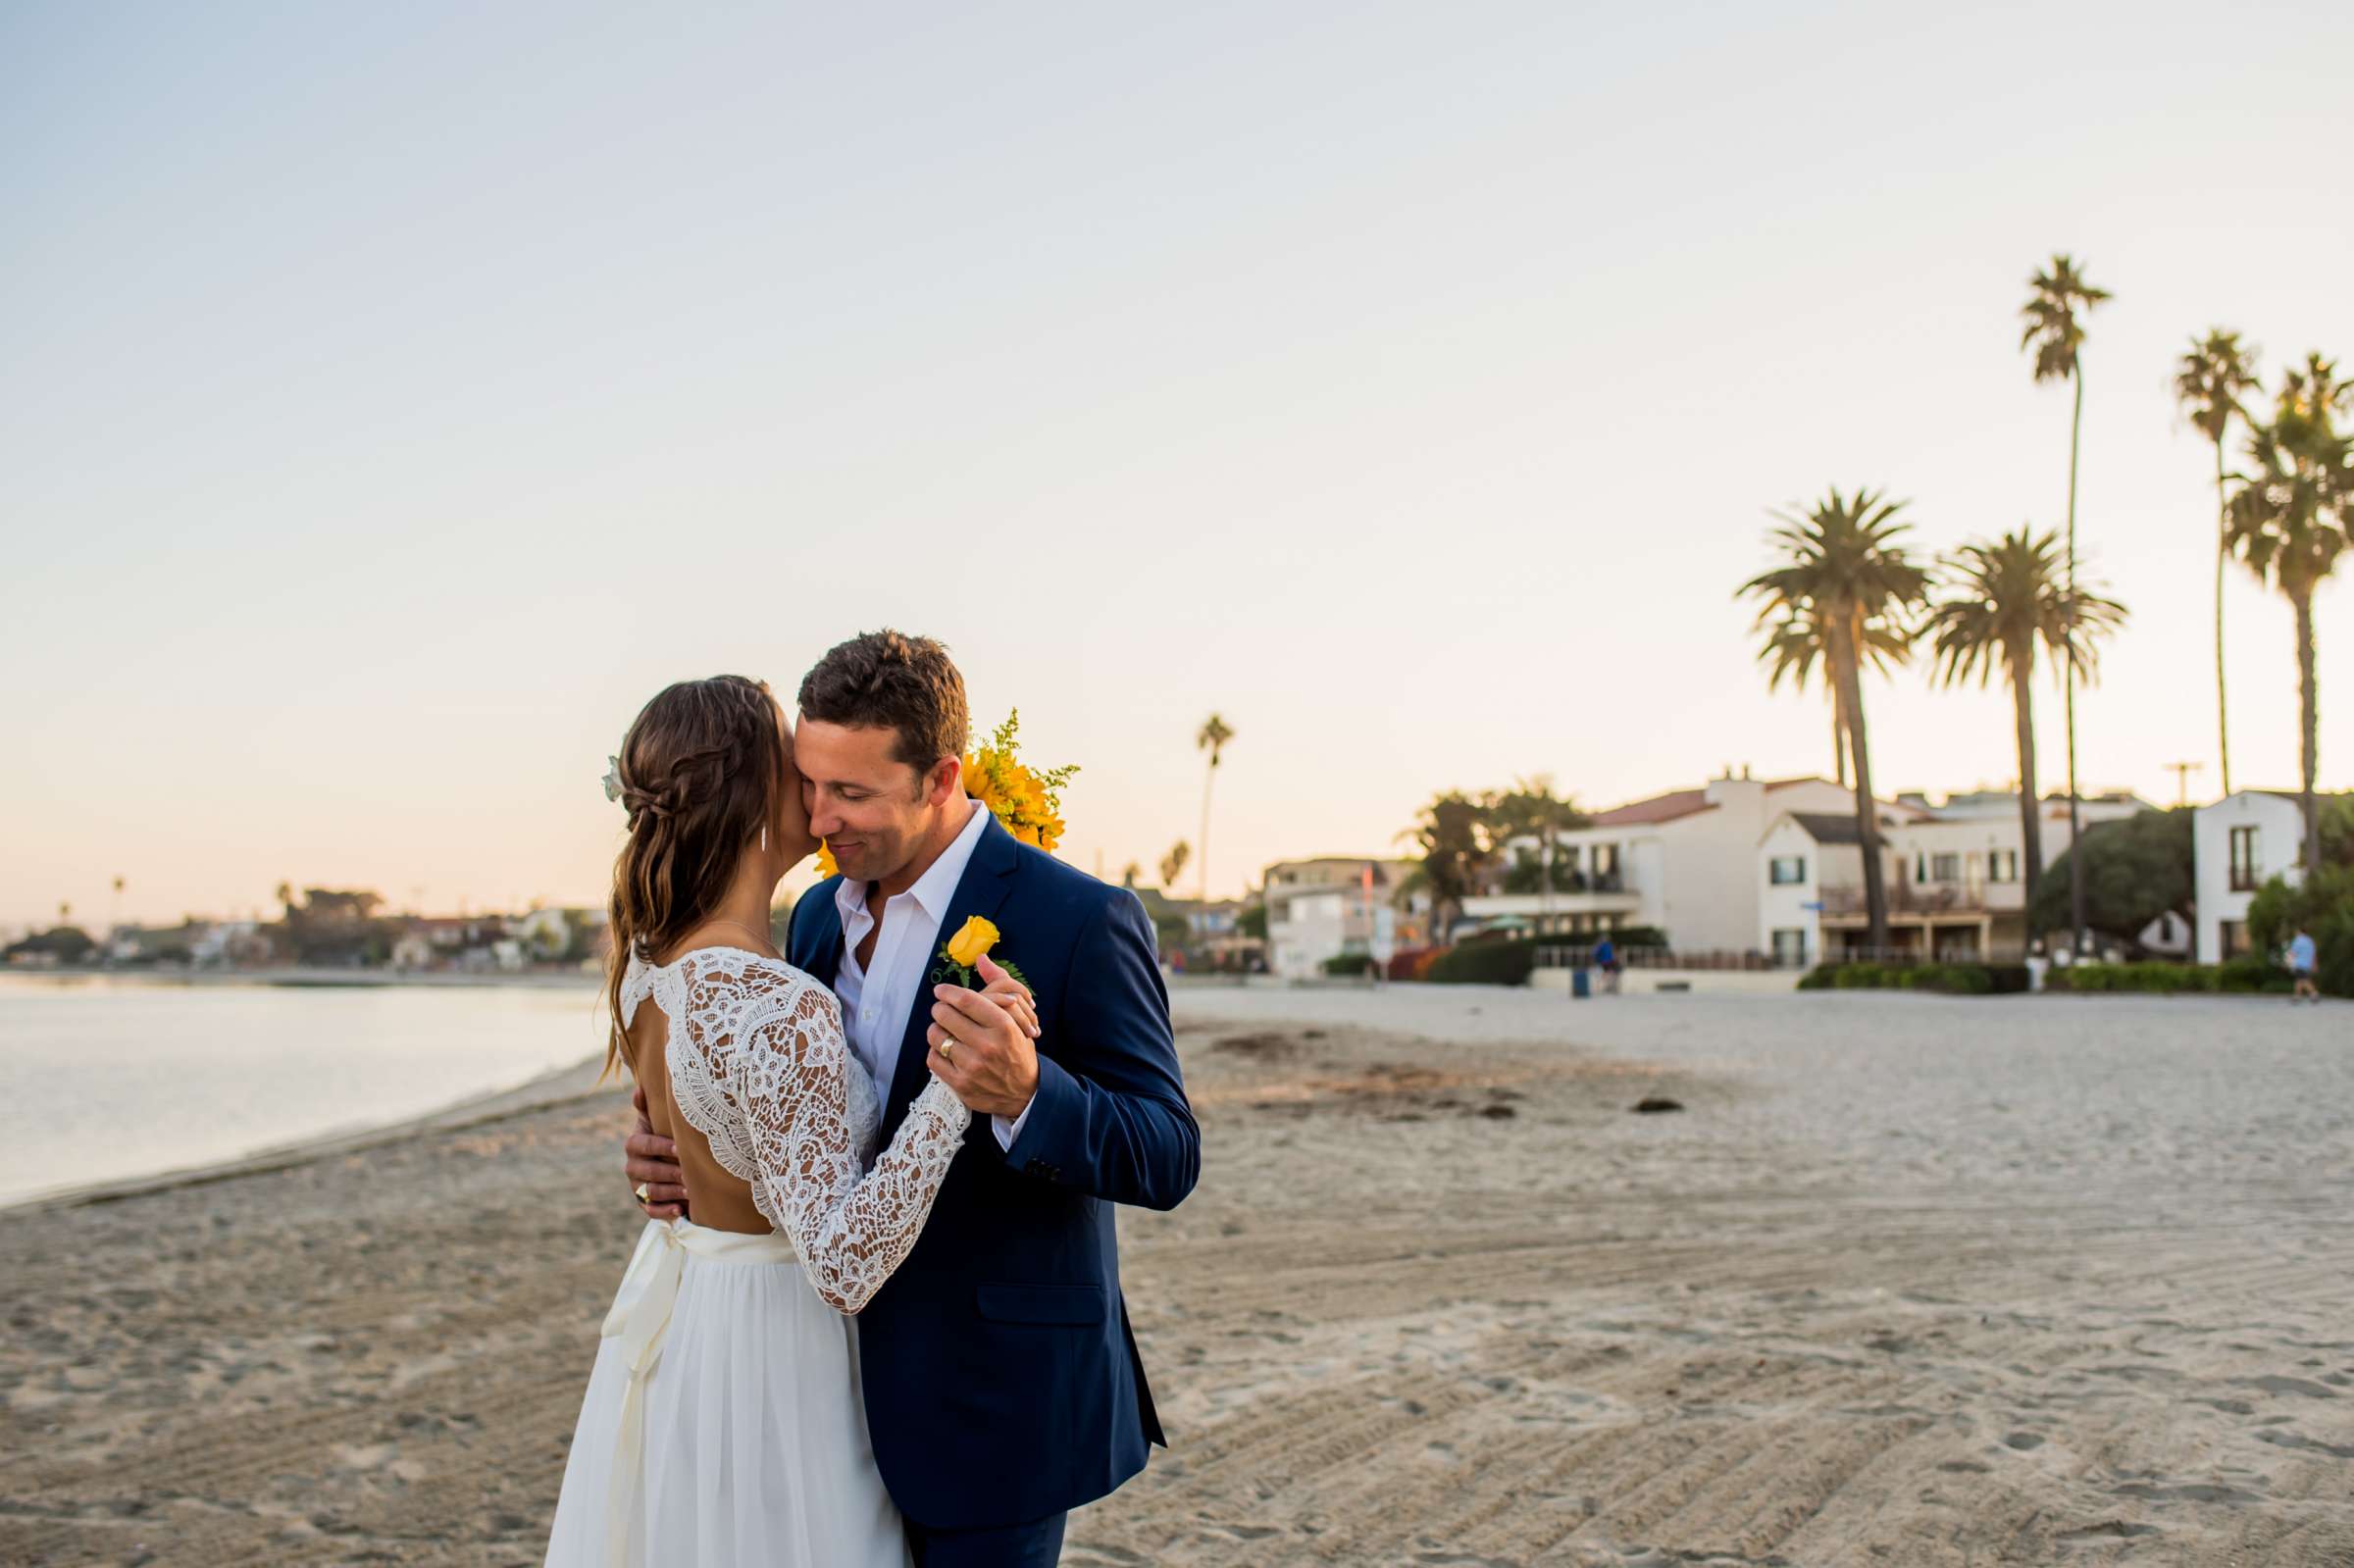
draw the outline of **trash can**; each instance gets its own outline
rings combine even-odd
[[[1571,971],[1571,995],[1573,999],[1585,999],[1591,997],[1591,971],[1584,967],[1578,967]]]

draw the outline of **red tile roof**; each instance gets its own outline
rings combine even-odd
[[[1589,826],[1607,827],[1647,825],[1667,822],[1714,808],[1706,798],[1707,790],[1704,786],[1669,792],[1640,800],[1595,815],[1589,819]],[[1802,784],[1824,782],[1814,776],[1800,776],[1786,779],[1764,781],[1764,786],[1768,793]]]

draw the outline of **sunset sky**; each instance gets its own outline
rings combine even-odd
[[[1209,847],[1211,889],[1234,893],[1277,857],[1386,851],[1431,792],[1543,771],[1595,807],[1750,765],[1762,776],[1829,771],[1829,721],[1820,692],[1766,694],[1738,583],[1765,565],[1766,509],[1862,483],[1909,496],[1923,550],[2064,515],[2069,393],[2031,383],[2016,317],[2031,270],[2066,249],[2117,297],[2090,320],[2079,527],[2092,571],[2134,614],[2080,710],[2083,780],[2172,803],[2178,758],[2214,793],[2213,452],[2173,408],[2173,359],[2219,323],[2263,345],[2266,385],[2310,347],[2354,359],[2354,222],[2343,194],[2354,9],[2342,5],[800,7],[51,5],[0,9],[0,924],[107,915],[117,873],[127,919],[267,908],[276,883],[380,888],[395,907],[600,899],[620,822],[596,783],[634,709],[669,679],[739,671],[787,688],[835,640],[883,624],[941,636],[960,660],[984,727],[1018,703],[1033,757],[1079,763],[1064,856],[1111,876],[1200,833],[1202,718],[1233,725]],[[1889,790],[2005,784],[2015,768],[2004,693],[1934,693],[1912,672],[1868,689],[1876,775]],[[2234,567],[2227,601],[2235,783],[2294,786],[2298,714],[2289,610]],[[2354,586],[2320,598],[2323,784],[2354,785]],[[2058,690],[2039,686],[2045,787],[2063,783]]]

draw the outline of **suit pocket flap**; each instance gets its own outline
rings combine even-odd
[[[1107,1313],[1105,1287],[1095,1285],[1043,1285],[984,1284],[976,1287],[976,1304],[980,1316],[991,1321],[1043,1324],[1088,1325],[1104,1323]]]

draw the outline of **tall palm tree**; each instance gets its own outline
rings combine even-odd
[[[1869,946],[1877,951],[1887,946],[1886,895],[1860,672],[1875,626],[1909,645],[1914,635],[1908,616],[1925,597],[1929,577],[1896,538],[1910,528],[1895,519],[1907,502],[1886,500],[1884,493],[1862,488],[1846,498],[1835,488],[1801,517],[1785,511],[1772,514],[1783,524],[1768,534],[1785,563],[1749,581],[1740,593],[1764,600],[1758,626],[1777,625],[1798,614],[1810,615],[1823,629],[1827,673],[1841,694],[1855,773],[1856,813],[1863,857]]]
[[[2032,680],[2039,641],[2063,667],[2082,670],[2089,681],[2097,672],[2095,639],[2113,634],[2127,617],[2119,602],[2081,588],[2073,599],[2065,583],[2060,542],[2052,531],[2033,537],[2024,527],[1991,543],[1970,542],[1946,561],[1948,590],[1925,618],[1923,632],[1932,636],[1935,673],[1948,687],[1975,678],[1982,688],[1999,667],[2011,685],[2014,704],[2026,894],[2031,901],[2043,871],[2032,705]]]
[[[2076,541],[2076,495],[2083,389],[2081,347],[2085,335],[2079,318],[2112,296],[2089,282],[2068,254],[2056,253],[2048,271],[2038,271],[2029,280],[2030,295],[2021,311],[2026,324],[2020,347],[2035,350],[2034,382],[2065,379],[2073,383],[2073,394],[2067,514],[2067,588],[2073,596],[2078,560]],[[2065,692],[2066,741],[2072,845],[2081,840],[2080,794],[2076,770],[2075,694],[2078,673],[2072,659],[2067,668]],[[2082,951],[2085,911],[2082,855],[2070,855],[2072,954]]]
[[[1787,675],[1796,688],[1803,691],[1818,659],[1823,666],[1823,684],[1832,708],[1835,781],[1843,789],[1851,784],[1846,716],[1838,683],[1832,678],[1825,631],[1807,607],[1789,609],[1773,620],[1758,659],[1768,666],[1769,694]],[[1912,650],[1909,636],[1881,622],[1868,625],[1862,655],[1874,673],[1885,676],[1892,665],[1908,662]],[[1767,626],[1767,617],[1761,617],[1760,627]]]
[[[1197,733],[1197,749],[1208,752],[1199,863],[1201,901],[1205,912],[1208,900],[1208,852],[1211,792],[1224,744],[1234,738],[1234,733],[1214,711]]]
[[[2175,391],[2181,410],[2215,447],[2218,525],[2215,593],[2216,669],[2222,793],[2227,797],[2231,792],[2225,661],[2225,582],[2230,550],[2226,489],[2226,442],[2231,419],[2247,419],[2240,398],[2258,388],[2255,345],[2241,345],[2237,332],[2212,328],[2204,339],[2195,339],[2178,361]]]
[[[2305,830],[2305,865],[2320,867],[2320,821],[2315,786],[2318,764],[2318,718],[2313,595],[2354,540],[2354,442],[2336,429],[2335,417],[2354,403],[2354,381],[2338,379],[2335,364],[2316,353],[2286,374],[2271,424],[2252,423],[2246,451],[2252,468],[2228,501],[2229,544],[2253,574],[2290,599],[2295,618],[2301,711],[2302,810]]]

